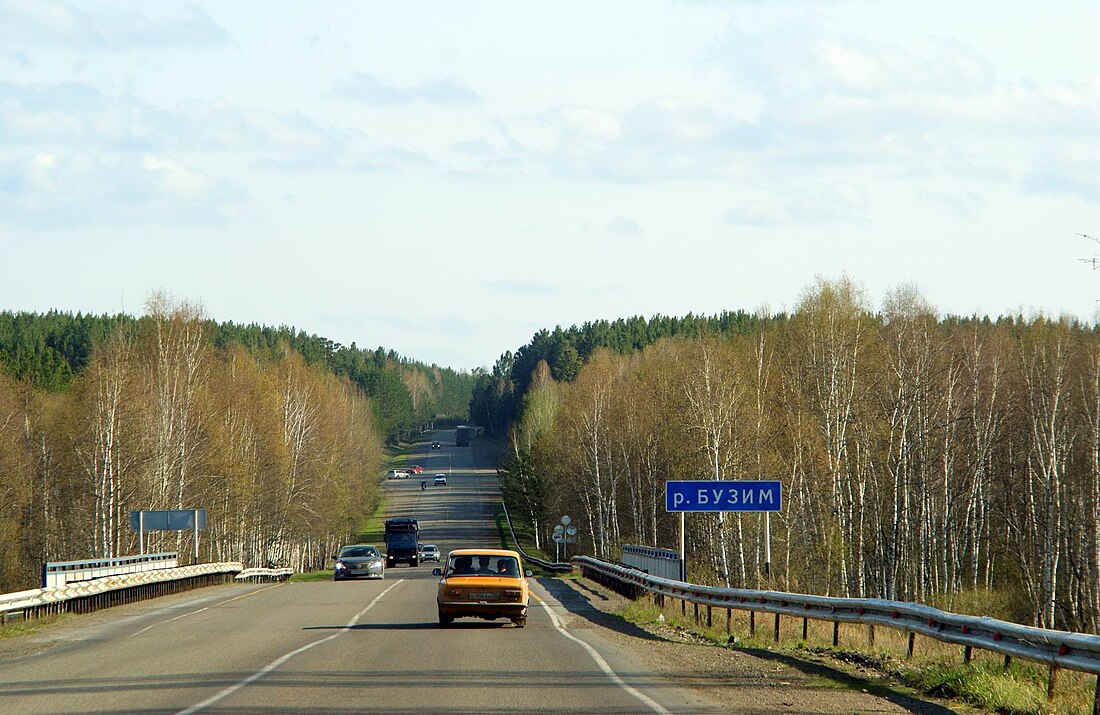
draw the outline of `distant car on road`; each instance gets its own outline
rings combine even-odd
[[[363,576],[383,579],[385,569],[384,558],[374,545],[357,544],[343,546],[335,556],[334,581]]]
[[[416,474],[420,474],[424,471],[422,466],[417,465],[413,465],[407,468],[411,473]]]
[[[437,441],[433,441],[431,444],[431,449],[441,449],[441,443]]]
[[[395,469],[396,470],[391,470],[386,474],[387,479],[405,479],[409,478],[409,471],[402,469],[399,470]]]
[[[447,478],[445,474],[436,474],[434,478],[434,484],[438,486],[440,485],[445,486],[447,485]]]
[[[508,617],[515,626],[522,628],[526,625],[529,596],[527,577],[532,573],[522,571],[519,554],[515,551],[496,549],[460,549],[449,552],[447,567],[433,569],[433,575],[442,576],[437,592],[438,619],[441,626],[448,626],[456,618],[473,617],[489,620]]]
[[[421,561],[431,561],[440,562],[441,555],[437,546],[433,544],[422,544],[419,548],[420,553],[419,557]]]

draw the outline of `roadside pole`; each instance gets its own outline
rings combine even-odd
[[[686,542],[685,534],[686,530],[685,512],[681,510],[680,515],[679,553],[680,557],[680,579],[683,583],[687,581],[686,550],[685,546]]]
[[[764,571],[768,584],[769,589],[771,582],[770,571],[771,553],[770,530],[770,512],[764,512],[765,534],[765,556]]]

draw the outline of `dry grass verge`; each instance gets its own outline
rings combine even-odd
[[[1041,665],[1013,660],[1006,670],[1001,655],[974,649],[970,664],[964,664],[962,647],[916,636],[913,658],[907,658],[908,634],[899,630],[855,624],[840,624],[838,647],[832,647],[833,623],[809,619],[804,640],[802,619],[787,617],[780,618],[779,638],[776,642],[774,615],[731,609],[727,627],[727,609],[712,608],[708,627],[707,607],[687,604],[685,610],[677,599],[666,598],[664,609],[648,596],[626,604],[618,614],[634,624],[662,623],[710,642],[747,649],[780,651],[795,656],[800,652],[828,656],[847,665],[847,670],[870,681],[884,676],[929,696],[954,699],[985,711],[1015,715],[1088,715],[1092,713],[1095,676],[1071,671],[1059,671],[1053,699],[1047,700],[1047,669]]]

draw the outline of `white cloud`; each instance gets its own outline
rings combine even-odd
[[[159,223],[170,225],[218,224],[224,220],[223,208],[241,199],[242,190],[231,182],[219,179],[170,157],[152,154],[109,157],[87,152],[65,153],[42,151],[34,154],[0,162],[0,224],[42,227]]]
[[[450,147],[451,151],[461,154],[477,157],[495,157],[498,151],[484,138],[478,138],[476,139],[468,140],[452,143]]]
[[[536,280],[499,280],[486,282],[484,285],[492,291],[516,295],[533,296],[551,296],[556,295],[560,292],[558,288]]]
[[[461,81],[453,77],[435,78],[416,85],[400,86],[388,83],[376,76],[360,72],[356,72],[338,81],[334,86],[333,93],[338,97],[382,107],[404,106],[419,103],[452,106],[475,105],[481,102],[480,96]]]
[[[949,214],[969,220],[976,219],[985,208],[986,202],[983,196],[979,192],[962,190],[954,191],[944,191],[926,190],[919,193],[920,198],[927,202],[938,206]]]
[[[1021,189],[1027,194],[1060,194],[1071,195],[1092,203],[1100,203],[1100,153],[1094,148],[1076,147],[1072,150],[1052,151],[1044,155],[1021,180]]]
[[[151,17],[141,12],[105,9],[83,10],[68,3],[39,0],[0,0],[0,42],[8,46],[55,46],[67,49],[98,50],[128,50],[153,47],[179,46],[184,47],[208,47],[226,44],[229,40],[228,33],[203,10],[193,5],[185,6],[181,14],[163,17]]]
[[[608,223],[608,230],[617,235],[626,237],[639,236],[642,232],[641,228],[635,220],[622,216],[618,216]]]
[[[726,213],[725,220],[728,225],[753,226],[817,226],[830,224],[863,223],[867,221],[866,214],[869,202],[866,193],[861,187],[847,183],[803,182],[767,192],[758,192]]]
[[[70,147],[77,150],[201,152],[253,155],[252,166],[270,171],[335,169],[393,171],[408,166],[422,166],[431,163],[424,153],[372,142],[362,130],[323,124],[305,115],[217,103],[192,103],[169,109],[155,107],[130,94],[108,94],[90,85],[75,83],[20,85],[0,82],[0,145],[30,150],[46,145]]]
[[[771,142],[771,130],[745,121],[734,114],[666,99],[638,103],[619,114],[577,106],[558,107],[535,117],[501,122],[501,129],[508,141],[509,152],[530,162],[537,162],[555,174],[567,177],[585,177],[617,182],[639,183],[688,178],[711,178],[728,176],[747,156],[765,149]]]

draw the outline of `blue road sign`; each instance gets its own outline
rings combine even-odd
[[[777,512],[781,510],[781,481],[725,481],[702,480],[698,481],[666,481],[666,512]]]
[[[205,509],[190,509],[186,510],[145,510],[143,519],[139,516],[140,512],[134,510],[130,514],[130,526],[132,530],[139,530],[139,524],[143,525],[145,531],[163,531],[192,530],[196,528],[196,519],[198,522],[197,529],[206,529],[206,514]]]

